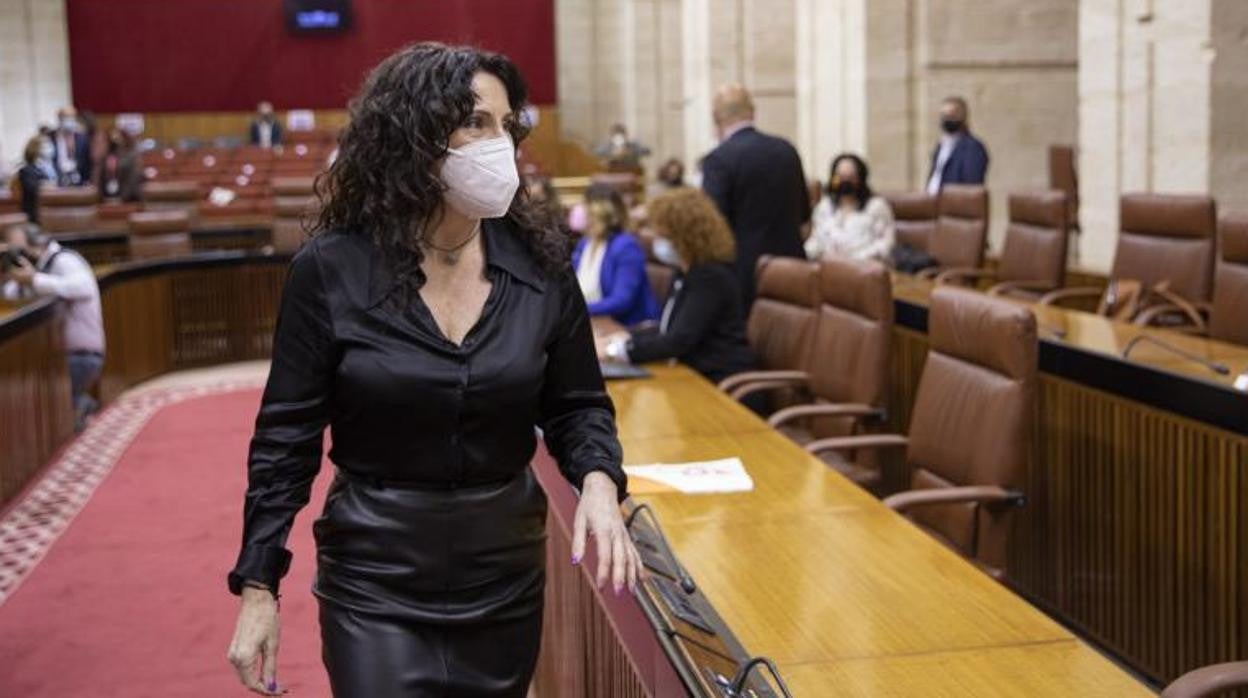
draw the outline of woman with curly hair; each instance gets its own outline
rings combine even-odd
[[[715,205],[700,189],[682,188],[660,195],[648,205],[648,224],[656,236],[652,250],[659,260],[680,270],[657,327],[608,337],[599,342],[602,359],[640,363],[664,359],[676,359],[716,382],[732,374],[755,369],[758,362],[746,339],[744,315],[739,285],[733,265],[735,254],[734,239],[726,221]],[[765,406],[750,404],[758,410]]]
[[[604,389],[585,303],[568,262],[568,240],[532,209],[515,170],[515,146],[525,135],[519,116],[527,91],[514,65],[502,55],[426,42],[402,49],[374,68],[350,106],[350,121],[339,140],[339,156],[317,185],[322,206],[314,237],[292,259],[275,331],[272,364],[250,447],[241,551],[227,583],[243,599],[229,656],[244,684],[260,694],[277,694],[278,586],[291,561],[284,541],[321,465],[323,430],[332,426],[335,473],[321,516],[313,523],[323,660],[335,696],[526,695],[540,643],[544,576],[546,499],[529,469],[538,426],[565,479],[582,492],[575,516],[572,565],[580,561],[589,534],[597,540],[597,583],[633,588],[641,566],[617,507],[627,494],[612,404]]]

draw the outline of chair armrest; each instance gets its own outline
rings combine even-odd
[[[1103,290],[1093,287],[1072,287],[1057,289],[1049,292],[1042,296],[1037,302],[1041,305],[1056,305],[1058,302],[1075,298],[1090,297],[1098,297],[1102,295]]]
[[[804,446],[805,450],[813,455],[827,451],[851,450],[895,447],[905,447],[909,444],[907,437],[893,434],[869,434],[841,437],[835,437],[813,441]]]
[[[1015,281],[1010,281],[1000,282],[992,286],[987,290],[987,294],[993,296],[999,296],[1014,291],[1029,291],[1039,293],[1047,293],[1054,290],[1052,284],[1046,281],[1032,280],[1019,280]]]
[[[734,390],[748,383],[767,381],[785,381],[793,383],[808,383],[810,379],[808,372],[793,370],[767,370],[763,371],[750,371],[734,374],[722,380],[717,387],[722,391],[730,393]]]
[[[811,417],[852,417],[860,419],[868,419],[882,420],[887,417],[884,409],[862,404],[843,403],[839,404],[823,404],[801,405],[784,408],[771,415],[768,420],[769,425],[776,428],[786,423],[797,419]]]
[[[1021,507],[1025,502],[1025,497],[1021,492],[1007,490],[997,486],[962,486],[964,487],[938,488],[906,491],[889,496],[883,500],[884,504],[894,510],[901,512],[915,506],[931,504],[974,502],[983,503],[997,503]]]
[[[1166,687],[1161,694],[1162,698],[1197,698],[1202,696],[1213,695],[1230,688],[1248,686],[1248,661],[1239,661],[1212,665],[1196,669],[1185,673]]]
[[[1186,316],[1189,322],[1188,328],[1201,334],[1206,331],[1206,320],[1193,303],[1166,288],[1154,287],[1150,291],[1166,300],[1166,304],[1151,306],[1140,312],[1132,322],[1137,325],[1150,325],[1159,316],[1168,312],[1178,312]]]
[[[984,278],[995,278],[997,274],[991,270],[972,267],[956,267],[940,271],[935,277],[936,284],[947,284],[964,282]]]

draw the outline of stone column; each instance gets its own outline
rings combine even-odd
[[[53,124],[57,108],[70,103],[71,97],[67,31],[64,0],[0,0],[0,156],[7,165],[20,160],[26,141],[36,133],[40,124]]]

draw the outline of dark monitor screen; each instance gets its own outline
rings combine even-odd
[[[292,33],[301,34],[334,34],[346,32],[351,27],[352,13],[352,0],[284,0],[287,26]]]

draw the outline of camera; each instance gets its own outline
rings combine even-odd
[[[8,273],[12,268],[21,266],[21,261],[23,256],[20,251],[13,249],[7,249],[0,253],[0,273]]]

